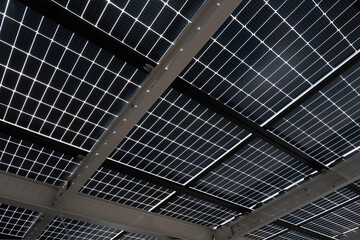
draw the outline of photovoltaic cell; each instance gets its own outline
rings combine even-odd
[[[276,240],[317,240],[317,238],[314,238],[298,232],[292,231],[288,231],[282,235],[275,238],[273,239]]]
[[[360,48],[360,28],[358,24],[360,17],[356,0],[331,2],[324,1],[319,4],[310,0],[304,0],[299,2],[287,1],[281,1],[281,5],[277,1],[251,0],[245,0],[241,4],[207,43],[180,75],[185,80],[197,87],[219,101],[259,124],[264,123],[306,90],[310,88],[327,73],[334,69],[349,56]]]
[[[104,168],[100,168],[89,180],[83,187],[80,192],[88,194],[97,197],[146,210],[150,210],[170,195],[172,191],[138,179]]]
[[[62,222],[61,217],[56,217],[48,226],[43,232],[37,240],[45,240],[49,239],[58,240],[68,239],[85,240],[110,240],[117,235],[123,231],[97,225],[73,220],[64,218]]]
[[[79,165],[80,164],[80,160],[55,151],[50,150],[25,141],[12,137],[0,133],[0,170],[12,173],[43,182],[58,186],[65,185],[68,179]]]
[[[86,150],[90,150],[141,84],[146,75],[69,31],[15,1],[9,1],[0,8],[2,17],[0,31],[0,51],[2,55],[0,62],[0,119],[40,134]]]
[[[257,230],[245,235],[246,238],[254,239],[255,240],[261,240],[265,239],[270,238],[275,235],[287,230],[286,228],[272,224],[269,224],[269,225],[262,227],[258,229]]]
[[[231,122],[186,96],[181,94],[173,89],[169,88],[158,100],[110,156],[111,160],[118,161],[131,166],[151,173],[183,184],[220,157],[235,145],[239,143],[248,133]]]
[[[272,132],[325,165],[329,165],[341,157],[345,157],[350,153],[358,152],[360,141],[360,127],[359,123],[360,115],[360,80],[359,76],[360,72],[360,61],[349,70],[333,81],[308,100],[295,109],[276,124],[270,128]]]
[[[160,238],[157,238],[143,235],[135,233],[127,233],[123,235],[119,240],[160,240]]]
[[[360,186],[360,180],[359,180],[355,182],[354,183],[358,186]]]
[[[203,4],[205,0],[188,1],[184,0],[179,1],[147,0],[118,1],[94,0],[79,1],[75,0],[53,0],[58,4],[87,21],[94,26],[100,29],[140,53],[155,61],[159,61],[193,17]]]
[[[307,166],[267,143],[259,139],[255,139],[242,149],[211,172],[201,179],[194,185],[195,189],[237,204],[250,208],[255,208],[256,205],[271,199],[275,198],[278,193],[295,186],[306,177],[312,174],[313,170]]]
[[[316,219],[308,223],[303,226],[305,228],[322,234],[331,237],[335,238],[339,238],[344,235],[358,230],[360,225],[360,201],[358,201],[348,205],[345,207],[332,212],[322,217]]]
[[[30,210],[16,207],[0,203],[0,235],[7,235],[13,237],[18,237],[22,238],[27,232],[40,215],[41,214]]]
[[[316,216],[323,213],[327,211],[332,211],[331,209],[340,205],[344,204],[349,201],[359,197],[358,195],[351,191],[346,188],[343,188],[320,199],[282,218],[285,221],[295,225],[302,224],[302,222],[307,221],[310,219],[316,218]]]
[[[217,205],[206,202],[202,200],[185,195],[181,195],[176,197],[176,199],[168,202],[165,206],[160,208],[157,212],[160,214],[197,224],[212,228],[217,227],[221,225],[239,214],[232,210],[227,209]]]

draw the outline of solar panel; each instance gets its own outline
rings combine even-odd
[[[298,225],[305,221],[308,221],[309,219],[316,218],[316,216],[332,209],[349,201],[354,199],[359,198],[359,196],[346,188],[343,188],[306,206],[282,218],[282,220],[286,221],[292,224]]]
[[[354,22],[359,22],[360,16],[356,1],[335,2],[318,4],[310,0],[304,0],[300,2],[286,1],[253,1],[245,0],[240,5],[195,57],[180,76],[185,80],[197,87],[219,101],[257,123],[262,124],[274,116],[284,107],[306,90],[310,88],[327,73],[334,69],[349,56],[358,50],[360,46],[360,26]]]
[[[18,237],[22,238],[27,232],[40,215],[40,213],[26,209],[16,207],[0,203],[0,234],[6,235],[14,237]]]
[[[357,62],[353,67],[322,89],[312,97],[297,108],[287,115],[275,125],[271,127],[271,131],[288,142],[311,156],[322,163],[328,166],[336,160],[349,154],[358,152],[360,140],[360,127],[358,121],[360,114],[359,107],[360,97],[359,93],[360,81],[359,77],[360,69],[360,62]]]
[[[188,24],[206,0],[187,1],[185,0],[179,1],[146,0],[136,1],[121,1],[89,0],[85,1],[67,0],[53,0],[57,3],[73,13],[87,21],[94,26],[102,30],[108,34],[142,54],[155,61],[158,62]]]
[[[206,227],[214,228],[222,225],[232,219],[240,213],[227,209],[217,205],[206,202],[200,199],[195,198],[185,195],[180,195],[175,197],[175,199],[167,202],[165,206],[161,207],[157,212],[160,214],[179,219],[189,222],[202,225]]]
[[[139,234],[135,233],[126,233],[120,238],[118,239],[121,240],[161,240],[158,238],[152,237]]]
[[[109,240],[118,235],[122,230],[113,229],[108,227],[87,223],[65,218],[56,217],[48,226],[40,236],[37,240],[49,239],[60,240],[64,239],[91,240],[89,239],[98,240]]]
[[[201,191],[249,208],[255,208],[257,205],[274,198],[281,192],[295,186],[306,177],[312,174],[313,170],[307,166],[260,139],[255,139],[218,167],[196,183],[193,188]]]
[[[261,240],[265,239],[270,238],[287,230],[286,228],[272,224],[268,224],[270,225],[265,226],[245,235],[246,238],[248,238],[256,240]]]
[[[119,203],[147,210],[151,210],[153,208],[170,195],[172,191],[138,179],[104,168],[100,168],[89,180],[83,187],[80,192]]]
[[[298,232],[292,231],[288,231],[282,235],[275,238],[273,239],[276,240],[315,240],[318,238],[314,238]]]
[[[358,230],[360,223],[360,201],[358,201],[347,205],[347,206],[332,212],[326,215],[316,219],[308,223],[303,226],[304,228],[309,229],[313,231],[318,232],[327,236],[336,238],[341,236],[347,233]]]
[[[173,89],[169,88],[158,100],[153,106],[120,144],[116,150],[110,156],[111,160],[118,161],[131,166],[174,181],[184,184],[202,170],[215,161],[248,135],[248,133],[231,122],[186,96],[181,94]]]
[[[6,5],[2,4],[1,12],[0,49],[2,56],[0,60],[0,117],[1,121],[14,124],[45,136],[86,150],[90,150],[131,97],[145,78],[146,74],[136,69],[69,31],[15,1],[8,1]]]
[[[0,133],[0,170],[12,173],[40,181],[58,186],[65,185],[68,179],[80,164],[80,160],[66,155],[37,145]]]

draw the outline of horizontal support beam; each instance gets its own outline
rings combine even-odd
[[[320,163],[282,139],[255,123],[245,117],[222,103],[216,100],[204,92],[183,80],[178,78],[171,85],[174,89],[188,96],[203,105],[217,113],[236,124],[240,127],[251,133],[255,136],[265,141],[284,152],[300,161],[304,163],[315,170],[320,171],[328,168]],[[221,163],[225,160],[220,160]]]
[[[105,32],[95,27],[86,21],[54,2],[49,0],[16,0],[29,7],[35,11],[43,15],[47,18],[64,27],[90,42],[103,49],[142,71],[146,72],[144,69],[145,64],[156,65],[156,63],[139,53],[127,46]]]
[[[237,220],[217,230],[214,236],[218,239],[238,239],[246,234],[271,223],[289,214],[294,211],[307,205],[331,193],[352,183],[360,178],[360,152],[331,169],[326,171],[324,174],[318,175],[297,187],[291,190],[278,198],[259,208],[254,211],[247,216]]]
[[[333,238],[330,238],[321,234],[315,232],[302,228],[299,226],[294,225],[281,220],[278,220],[274,222],[274,224],[288,229],[296,232],[304,234],[308,236],[313,237],[320,240],[333,240]]]
[[[8,240],[22,239],[21,237],[7,236],[9,235],[0,234],[0,239],[3,240],[7,240],[10,239]]]
[[[86,156],[87,152],[78,148],[74,147],[47,137],[28,130],[24,128],[19,127],[0,121],[0,132],[5,134],[16,138],[20,140],[23,140],[36,145],[47,148],[47,149],[56,151],[76,158],[80,156]]]
[[[179,193],[188,195],[226,208],[231,209],[240,213],[250,212],[251,210],[241,206],[232,203],[212,196],[201,192],[191,188],[171,181],[163,178],[158,177],[149,173],[133,168],[121,163],[115,162],[111,160],[106,160],[102,165],[102,167],[119,172],[120,172],[138,179],[146,181]]]
[[[212,239],[212,230],[204,227],[146,211],[107,201],[83,194],[77,194],[64,205],[63,209],[59,210],[52,206],[52,201],[57,191],[55,187],[11,174],[1,172],[0,177],[0,203],[11,205],[36,211],[42,213],[53,215],[76,220],[123,230],[158,237],[174,237],[174,238],[207,240]]]
[[[316,85],[304,94],[302,95],[288,106],[283,109],[283,111],[282,111],[269,121],[266,123],[264,127],[268,128],[270,126],[274,124],[280,120],[292,111],[298,107],[313,96],[313,95],[317,93],[323,88],[329,84],[334,80],[347,71],[355,64],[359,61],[360,61],[360,51],[352,55],[339,66],[336,70],[332,71],[327,75],[322,78],[317,85]]]

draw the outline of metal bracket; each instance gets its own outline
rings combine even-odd
[[[65,187],[60,187],[62,188],[58,188],[56,192],[55,196],[52,202],[52,206],[56,206],[57,202],[59,202],[63,197],[66,191]]]
[[[149,64],[145,64],[143,67],[143,69],[149,73],[151,73],[153,71],[154,67],[153,66]]]

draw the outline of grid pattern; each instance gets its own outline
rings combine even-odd
[[[313,86],[317,82],[327,73],[334,69],[349,56],[357,51],[360,47],[360,29],[359,25],[360,17],[356,0],[346,1],[322,1],[318,3],[311,0],[303,0],[299,2],[285,1],[245,0],[241,4],[209,41],[181,74],[181,77],[224,104],[259,124],[263,124],[302,93]]]
[[[265,142],[259,139],[255,139],[226,161],[217,168],[195,184],[196,189],[234,203],[242,205],[251,208],[256,208],[256,205],[267,201],[276,197],[279,192],[286,190],[296,185],[312,173],[311,169],[305,165],[281,151]]]
[[[93,25],[140,53],[155,61],[159,61],[193,17],[206,0],[176,1],[152,0],[131,1],[97,0],[76,1],[78,0],[54,0],[54,1]]]
[[[185,195],[181,195],[176,197],[176,199],[168,202],[165,206],[160,208],[157,212],[160,214],[175,218],[189,222],[202,225],[206,227],[214,228],[219,226],[232,219],[239,214],[237,212],[198,199]]]
[[[346,188],[343,188],[320,199],[294,212],[281,219],[295,225],[302,224],[302,222],[307,221],[310,219],[316,218],[316,216],[323,213],[327,211],[331,211],[332,208],[336,207],[356,198],[359,198],[359,196]]]
[[[22,238],[27,232],[36,220],[40,215],[40,213],[25,209],[3,204],[0,203],[0,234],[6,235],[14,237],[18,237]]]
[[[356,181],[353,183],[356,184],[358,186],[360,186],[360,180]]]
[[[317,160],[328,166],[336,160],[351,153],[357,152],[360,144],[360,127],[359,123],[360,111],[360,80],[359,76],[360,72],[360,61],[349,70],[322,89],[312,97],[278,122],[276,125],[272,126],[271,131],[288,142],[311,156]]]
[[[80,164],[80,160],[55,151],[50,150],[0,133],[0,170],[12,173],[47,183],[59,186],[66,184],[67,180],[79,165]]]
[[[158,238],[152,237],[139,234],[135,233],[127,233],[123,235],[119,240],[161,240]]]
[[[284,234],[273,239],[276,240],[315,240],[317,239],[294,231],[289,231]]]
[[[105,168],[100,168],[89,180],[80,191],[83,193],[131,206],[147,210],[150,210],[170,195],[172,191],[163,188],[147,182],[133,178]]]
[[[54,240],[72,239],[81,240],[109,240],[117,235],[123,231],[118,230],[107,227],[105,227],[88,223],[81,222],[65,218],[62,220],[58,217],[56,217],[43,232],[38,239],[39,240],[53,239]]]
[[[328,214],[322,217],[316,219],[308,223],[303,226],[305,228],[319,233],[327,236],[336,238],[344,235],[351,232],[359,230],[360,224],[360,201],[350,204],[345,207]]]
[[[244,138],[248,133],[231,122],[187,97],[172,89],[168,89],[145,115],[142,119],[121,143],[118,148],[114,151],[110,157],[113,161],[118,161],[131,166],[183,184],[216,160]]]
[[[245,235],[245,237],[256,240],[261,240],[266,239],[278,234],[287,230],[286,228],[272,224],[269,224],[269,225],[262,227],[257,230]]]
[[[86,150],[90,150],[140,85],[145,78],[146,74],[132,67],[69,31],[15,1],[2,1],[0,33],[0,51],[2,55],[0,62],[0,119],[40,134]]]

